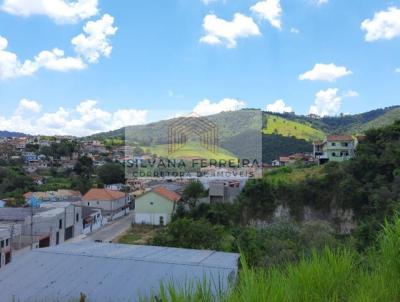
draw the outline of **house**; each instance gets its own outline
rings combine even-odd
[[[7,228],[4,228],[0,227],[0,270],[5,267],[5,265],[9,264],[11,261],[12,256],[11,243],[11,238],[12,234],[11,233],[11,229]]]
[[[228,292],[237,280],[239,254],[204,250],[197,250],[176,248],[99,243],[87,241],[70,243],[44,249],[38,249],[23,255],[0,271],[0,289],[2,301],[58,301],[62,302],[79,300],[82,292],[88,301],[104,302],[115,301],[150,301],[159,291],[160,284],[171,285],[178,289],[195,290],[196,286],[191,285],[201,284],[210,289],[217,299],[218,294]]]
[[[51,202],[49,203],[42,203],[39,208],[0,208],[0,225],[4,226],[13,225],[20,230],[19,233],[20,238],[15,243],[15,248],[18,249],[33,245],[34,248],[41,248],[60,244],[82,233],[82,213],[81,208],[66,202],[61,202],[57,203]]]
[[[229,202],[233,203],[236,197],[240,194],[241,190],[241,185],[240,181],[236,180],[214,180],[209,183],[209,203],[224,203]]]
[[[315,141],[313,145],[313,155],[315,159],[319,161],[320,164],[330,161],[341,162],[353,158],[355,155],[355,149],[358,143],[357,139],[350,135],[330,135],[323,141]]]
[[[129,195],[122,192],[111,190],[105,189],[93,188],[83,196],[81,204],[83,206],[98,208],[102,209],[102,215],[110,218],[110,220],[113,220],[128,214],[130,206],[130,200]]]
[[[102,216],[101,209],[99,209],[88,207],[81,207],[82,208],[83,224],[83,234],[88,234],[96,230],[100,229],[103,225],[107,224],[107,219]]]
[[[136,198],[135,203],[134,223],[138,224],[161,225],[165,225],[170,223],[172,215],[176,208],[177,203],[181,200],[181,195],[180,195],[161,186],[158,186],[143,194]]]

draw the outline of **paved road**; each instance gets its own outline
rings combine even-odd
[[[133,213],[135,212],[131,211],[128,215],[111,222],[102,228],[90,234],[82,240],[89,240],[93,241],[96,240],[100,240],[104,242],[108,242],[112,241],[130,229],[133,218]]]

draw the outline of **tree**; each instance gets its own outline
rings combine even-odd
[[[97,174],[100,181],[104,184],[109,185],[109,184],[124,183],[125,177],[125,173],[124,169],[120,164],[114,163],[106,163],[106,164],[98,169]]]
[[[184,189],[183,194],[183,196],[185,200],[189,205],[192,209],[195,208],[200,198],[205,197],[206,192],[201,182],[197,181],[192,181],[188,183]]]
[[[79,176],[84,177],[88,179],[90,179],[92,174],[94,170],[93,161],[92,159],[86,156],[82,156],[84,157],[79,158],[78,162],[75,164],[74,168],[74,172],[78,174]]]
[[[227,236],[222,226],[214,225],[205,220],[194,220],[190,218],[182,218],[171,222],[165,230],[159,233],[153,240],[153,244],[161,246],[166,246],[187,248],[200,249],[221,249],[222,239]]]

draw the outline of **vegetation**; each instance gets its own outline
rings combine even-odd
[[[33,181],[30,177],[26,176],[23,170],[17,166],[12,167],[0,167],[0,199],[9,198],[13,198],[17,199],[17,203],[13,205],[23,204],[24,202],[22,197],[25,192],[32,191],[35,187]]]
[[[286,137],[293,137],[307,141],[311,141],[319,139],[323,139],[325,137],[325,133],[312,127],[309,123],[303,123],[289,120],[275,115],[267,114],[267,119],[266,126],[263,131],[266,134],[273,134],[280,135]]]
[[[203,185],[200,181],[191,181],[190,183],[185,186],[183,193],[183,197],[192,209],[196,207],[200,199],[201,198],[206,196],[206,192]]]
[[[101,183],[104,184],[108,185],[113,184],[124,183],[125,179],[125,172],[124,168],[121,164],[117,163],[110,163],[112,162],[108,163],[97,169],[97,175]]]
[[[333,247],[350,244],[361,251],[367,249],[376,239],[381,225],[385,219],[391,219],[400,206],[400,121],[388,127],[369,131],[365,141],[359,145],[356,158],[344,163],[330,163],[321,167],[315,166],[279,169],[265,174],[263,179],[248,182],[243,191],[234,204],[201,204],[189,211],[179,208],[172,223],[156,237],[155,244],[185,247],[219,249],[236,252],[241,251],[249,260],[249,264],[256,267],[267,267],[273,264],[299,261],[302,255],[310,255],[313,249],[319,251],[326,245]],[[331,216],[333,212],[343,213],[346,209],[354,213],[354,218],[358,223],[356,229],[350,238],[343,238],[339,224],[335,224],[336,216]],[[332,222],[332,225],[325,222],[310,222],[304,219],[304,210],[307,206]],[[278,207],[289,212],[291,219],[287,220],[277,219],[276,215]],[[220,242],[209,241],[208,238],[220,238]]]
[[[198,302],[203,301],[240,302],[277,301],[281,302],[302,301],[352,301],[357,302],[372,301],[377,302],[398,301],[400,297],[400,261],[398,255],[400,248],[400,217],[396,215],[392,223],[386,223],[375,244],[363,255],[350,248],[323,248],[321,252],[314,251],[308,256],[304,256],[296,263],[286,264],[282,266],[270,266],[269,268],[255,269],[248,266],[244,258],[242,258],[242,267],[236,284],[226,293],[221,293],[212,285],[205,282],[188,286],[182,290],[176,289],[170,284],[162,284],[158,292],[150,300],[142,299],[143,301]]]

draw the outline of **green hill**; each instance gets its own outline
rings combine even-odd
[[[276,115],[266,114],[266,126],[263,131],[264,134],[271,134],[280,135],[286,137],[292,137],[308,141],[314,141],[312,140],[322,139],[325,137],[325,133],[320,130],[313,128],[308,122],[303,122],[293,121]]]

